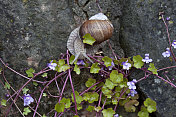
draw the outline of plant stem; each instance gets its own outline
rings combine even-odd
[[[29,79],[27,80],[31,79],[21,74],[13,69],[6,65],[2,59],[0,58],[1,63],[10,70],[15,73],[24,78]],[[38,83],[42,83],[40,84],[46,83],[41,81],[35,80],[31,80],[37,82]]]
[[[67,81],[69,76],[68,75],[65,81],[61,92],[60,97],[58,102],[60,102],[60,101],[62,97],[62,95],[64,91]]]
[[[99,4],[99,0],[96,0],[96,5],[97,3],[98,9],[99,9],[102,14],[103,12]]]
[[[168,26],[164,18],[164,15],[162,13],[161,16],[166,28],[167,34],[169,40],[169,44],[170,46],[169,47],[172,55],[176,63],[176,58],[171,47],[172,46],[171,42],[170,35],[169,31]]]
[[[74,99],[75,105],[75,110],[77,116],[78,114],[77,109],[77,105],[76,100],[74,88],[72,81],[71,75],[71,71],[72,70],[68,69],[68,74],[70,81],[72,89]],[[67,63],[69,66],[69,53],[67,49]]]
[[[156,72],[161,71],[166,69],[175,68],[176,66],[169,66],[171,67],[167,67],[157,70],[158,71]]]
[[[67,72],[63,72],[61,73],[56,77],[49,81],[49,83],[43,88],[41,92],[38,100],[37,105],[34,112],[33,117],[35,117],[35,115],[36,113],[41,99],[44,91],[54,80],[60,77],[66,73]]]

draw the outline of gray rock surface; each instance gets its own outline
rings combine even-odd
[[[66,43],[69,35],[72,30],[78,26],[85,20],[91,16],[100,12],[94,0],[93,1],[89,0],[78,1],[76,0],[34,0],[36,1],[28,0],[0,0],[0,18],[1,16],[0,25],[0,57],[11,67],[20,73],[25,74],[25,70],[29,68],[33,68],[37,71],[41,70],[41,68],[45,67],[49,60],[54,59],[58,59],[61,53],[65,53],[67,48],[66,47]],[[103,0],[100,4],[105,14],[109,15],[110,20],[114,23],[114,27],[116,32],[111,40],[118,42],[113,44],[112,48],[118,48],[118,52],[120,52],[123,56],[123,51],[119,46],[118,39],[119,35],[118,31],[120,27],[118,20],[118,16],[120,16],[119,1],[115,2],[117,4],[112,4],[113,2],[112,0]],[[15,89],[19,89],[26,80],[7,70],[6,71],[6,75],[9,82]],[[40,105],[44,109],[39,109],[40,113],[44,113],[54,107],[54,105],[49,105],[57,102],[45,98]],[[0,83],[0,89],[3,89],[0,93],[1,99],[4,98],[4,88]],[[84,84],[82,85],[75,85],[75,89],[82,89]],[[113,13],[113,9],[119,10],[115,16],[111,15]],[[108,49],[105,53],[112,56]],[[5,113],[5,109],[0,111],[0,115],[1,114]],[[78,81],[85,82],[86,78]],[[71,116],[69,113],[64,116]],[[0,77],[1,81],[3,79],[1,75]],[[13,109],[12,114],[14,111],[18,111]],[[20,107],[23,108],[22,103]],[[109,47],[103,49],[105,50]]]
[[[100,12],[96,4],[95,5],[96,0],[20,0],[0,0],[0,57],[14,69],[24,74],[24,70],[31,67],[38,70],[46,66],[49,60],[59,58],[59,55],[66,52],[66,45],[67,39],[71,31],[91,16]],[[175,64],[171,62],[166,58],[163,58],[161,54],[164,52],[166,47],[168,47],[168,40],[165,28],[163,22],[158,19],[158,13],[164,10],[166,17],[170,16],[174,23],[169,26],[172,41],[176,37],[176,18],[176,1],[174,0],[134,0],[100,0],[100,6],[104,12],[113,23],[115,30],[112,38],[110,41],[115,52],[120,56],[124,56],[123,49],[126,56],[140,55],[144,57],[144,53],[149,53],[158,69],[164,67]],[[153,77],[141,82],[138,85],[141,91],[147,96],[153,99],[157,102],[157,117],[172,117],[176,116],[174,112],[176,108],[175,96],[175,89],[162,81]],[[25,80],[8,71],[7,70],[8,80],[15,85],[15,88],[20,88],[23,81]],[[44,112],[53,106],[51,106],[53,100],[43,100],[48,102],[43,104],[44,109],[38,111]],[[112,56],[109,47],[105,46],[103,49],[105,55]],[[134,72],[132,77],[137,79],[143,76],[143,73],[139,72]],[[175,69],[169,72],[169,78],[175,78]],[[0,83],[0,89],[2,89],[0,96],[3,96],[5,91],[2,85]],[[77,89],[85,88],[81,84],[76,86]],[[135,117],[135,114],[125,115],[126,116]],[[79,81],[85,82],[84,79]],[[4,112],[0,112],[1,115]],[[84,77],[84,73],[82,77]],[[2,79],[1,75],[0,79]]]
[[[159,21],[159,12],[165,11],[164,17],[171,17],[171,19],[174,23],[169,25],[169,29],[171,40],[172,42],[176,36],[176,18],[175,20],[176,14],[176,1],[174,0],[167,1],[167,0],[138,0],[137,1],[133,0],[129,1],[130,0],[123,0],[121,4],[123,4],[122,14],[123,14],[120,20],[121,27],[121,31],[120,36],[121,34],[120,42],[126,56],[141,55],[143,58],[145,53],[149,53],[157,69],[170,66],[175,65],[175,61],[171,62],[168,58],[163,58],[162,54],[169,45],[165,26],[161,19]],[[153,76],[146,80],[139,83],[139,87],[144,94],[153,99],[157,102],[157,110],[158,112],[157,117],[176,117],[175,109],[176,111],[176,103],[175,99],[176,95],[176,88],[171,87],[170,85],[159,79]],[[166,75],[171,79],[175,79],[176,69],[174,68],[172,69],[168,69],[169,73]],[[132,78],[137,79],[144,76],[144,74],[140,72],[134,72]],[[164,77],[166,80],[166,76],[164,76],[164,72],[159,72],[159,75]],[[174,84],[176,80],[172,80]],[[174,49],[174,53],[176,52]]]

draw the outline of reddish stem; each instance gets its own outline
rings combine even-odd
[[[71,73],[70,69],[68,69],[68,74],[70,81],[72,89],[74,99],[75,105],[75,109],[76,115],[78,115],[77,108],[77,106],[75,94],[74,87],[72,82]],[[69,53],[67,49],[67,63],[69,66]]]
[[[33,117],[35,117],[35,115],[36,113],[41,99],[44,91],[54,80],[60,77],[66,73],[67,72],[63,72],[61,73],[56,77],[49,81],[49,83],[43,88],[41,92],[38,100],[37,105],[34,112]]]
[[[176,58],[171,47],[172,46],[171,42],[170,35],[169,31],[168,26],[164,18],[164,15],[162,13],[161,16],[166,28],[167,34],[169,40],[169,44],[170,46],[169,47],[172,55],[176,63]]]

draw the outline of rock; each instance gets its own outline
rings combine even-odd
[[[58,59],[61,53],[65,53],[67,48],[66,47],[66,43],[69,35],[72,30],[78,26],[85,20],[89,17],[95,14],[100,12],[95,2],[96,1],[87,1],[87,0],[76,2],[72,0],[66,0],[52,1],[48,0],[44,1],[38,0],[39,1],[23,0],[18,0],[14,1],[8,0],[0,1],[0,18],[1,16],[0,25],[0,33],[1,37],[0,44],[0,56],[4,62],[8,63],[9,66],[22,74],[26,75],[25,70],[32,68],[37,72],[46,66],[49,61],[53,59]],[[26,80],[14,73],[6,69],[5,74],[9,83],[10,83],[13,88],[18,89],[26,82]],[[51,107],[52,107],[53,109],[54,105],[46,105],[49,101],[53,102],[52,104],[56,103],[56,101],[50,100],[45,98],[40,105],[44,107],[44,110],[39,109],[39,112],[43,113]],[[120,27],[118,18],[111,15],[108,16],[113,23],[118,25],[114,25],[115,30],[117,33]],[[105,4],[102,1],[100,5],[102,8],[104,4],[106,7],[102,10],[107,14],[111,14],[113,11],[107,6],[110,5],[107,0]],[[119,37],[118,39],[119,32],[113,36],[111,43],[114,39],[118,42],[113,44],[113,48],[118,47],[119,43],[118,44]],[[2,89],[0,96],[5,98],[4,93],[5,91],[2,85],[0,85],[0,89]],[[79,89],[83,89],[84,83],[74,87]],[[35,88],[33,89],[30,88],[31,94]],[[23,106],[20,102],[20,108],[23,108]],[[116,3],[113,8],[118,7]],[[0,79],[3,80],[2,75],[0,75]],[[85,79],[79,81],[85,82]],[[88,10],[88,6],[89,7],[93,8]],[[122,55],[124,51],[121,49]],[[104,52],[108,54],[108,50]],[[0,68],[2,68],[2,64],[0,64]],[[71,91],[71,87],[70,89],[67,93]],[[5,113],[1,111],[0,114]],[[66,117],[69,113],[65,115]],[[112,0],[109,1],[112,3]],[[109,11],[106,9],[110,9]]]
[[[67,48],[66,49],[66,45],[67,39],[71,31],[74,27],[76,25],[74,21],[74,17],[72,11],[69,7],[68,1],[64,0],[54,1],[47,0],[43,1],[39,0],[38,1],[24,0],[17,0],[13,1],[9,0],[0,1],[0,18],[1,16],[0,25],[0,34],[1,38],[0,49],[0,57],[12,68],[22,74],[26,75],[25,70],[32,68],[37,72],[42,69],[46,67],[48,62],[53,59],[58,59],[61,53],[65,53]],[[5,75],[7,79],[13,88],[17,90],[23,85],[26,80],[18,75],[13,73],[6,69]],[[4,90],[3,85],[0,85],[0,89],[3,89],[0,94],[2,100],[5,91]],[[50,107],[49,105],[47,109],[38,110],[43,113]],[[23,103],[21,100],[20,107],[23,110]],[[4,111],[0,109],[0,116],[4,116],[2,111]],[[0,75],[0,80],[3,80],[2,75]],[[0,68],[2,68],[2,64],[0,64]],[[20,114],[15,116],[21,116]],[[33,91],[34,89],[29,88]],[[14,112],[17,110],[13,111]]]
[[[78,2],[79,6],[83,7],[90,1],[88,0],[78,0]]]
[[[93,15],[100,12],[95,0],[59,0],[55,1],[47,0],[43,1],[19,0],[14,1],[10,0],[0,1],[0,34],[1,38],[0,43],[0,56],[9,66],[23,74],[25,74],[25,70],[31,67],[38,71],[45,67],[50,60],[54,59],[58,59],[60,54],[67,52],[66,43],[69,35],[72,30],[80,25],[80,24]],[[164,67],[174,65],[174,62],[170,62],[168,58],[164,58],[162,54],[169,45],[165,27],[162,21],[158,19],[158,13],[165,10],[165,18],[170,16],[174,23],[175,21],[176,2],[173,0],[168,1],[166,0],[152,0],[148,1],[140,0],[142,1],[130,0],[99,0],[103,13],[105,13],[113,24],[115,30],[113,36],[110,40],[113,50],[121,57],[123,57],[125,51],[125,56],[130,57],[140,54],[143,58],[145,53],[149,53],[155,64],[158,69]],[[152,76],[146,80],[138,83],[139,88],[143,94],[151,98],[157,102],[157,112],[155,116],[160,117],[169,117],[176,116],[174,112],[176,108],[175,95],[175,89],[154,76]],[[14,84],[14,88],[19,89],[25,81],[25,80],[13,73],[7,70],[6,75],[10,84]],[[74,87],[81,90],[85,88],[83,83],[87,80],[82,78],[90,76],[84,72],[80,79],[82,80],[77,80],[77,75],[73,79],[73,83],[80,84]],[[47,103],[50,102],[56,103],[56,101],[45,98],[40,106],[44,106],[44,110],[40,109],[38,110],[43,113],[51,107],[54,106]],[[174,39],[176,32],[176,28],[175,23],[169,25],[169,30],[172,41]],[[130,78],[135,78],[137,79],[144,76],[143,72],[135,71]],[[104,55],[113,56],[107,44],[103,49]],[[175,77],[175,69],[168,69],[169,73],[167,74],[171,79]],[[0,95],[5,99],[4,93],[5,91],[2,85],[0,85],[1,90]],[[136,113],[127,115],[131,117],[137,117]],[[126,114],[122,113],[123,109],[119,109],[122,115],[127,116]],[[163,76],[163,72],[159,72],[159,75]],[[71,116],[69,112],[64,116]],[[1,75],[0,79],[3,79]],[[70,89],[67,93],[72,90],[69,88]],[[1,115],[4,112],[0,112]],[[2,67],[2,63],[0,67]]]
[[[141,55],[143,58],[145,53],[149,53],[151,58],[153,59],[153,62],[158,69],[170,66],[175,65],[175,61],[171,62],[168,58],[163,58],[162,54],[169,45],[165,26],[161,19],[159,21],[159,12],[165,11],[164,18],[171,16],[171,21],[176,22],[175,15],[176,7],[175,9],[176,1],[174,0],[168,1],[164,0],[164,1],[159,0],[141,1],[137,1],[133,0],[129,1],[125,0],[121,2],[123,3],[122,14],[123,14],[120,18],[121,29],[121,33],[120,44],[124,51],[126,56],[131,57],[135,55]],[[156,117],[175,117],[176,104],[175,97],[176,88],[173,87],[161,80],[154,76],[151,77],[142,82],[138,83],[140,90],[147,96],[151,98],[157,102],[157,112]],[[175,40],[176,28],[176,23],[168,24],[168,20],[167,22],[169,29],[171,41]],[[168,71],[167,76],[172,80],[173,78],[175,79],[175,68],[169,69],[159,72],[159,75],[166,79],[166,76],[164,76],[164,71]],[[144,73],[140,72],[136,72],[130,77],[136,79],[144,76]],[[171,82],[175,83],[175,80]],[[175,49],[174,52],[175,54]]]

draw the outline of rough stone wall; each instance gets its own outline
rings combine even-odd
[[[144,53],[149,53],[157,69],[164,67],[175,65],[175,61],[171,62],[168,58],[163,58],[162,54],[169,45],[169,41],[168,40],[165,26],[161,19],[159,21],[159,12],[165,11],[165,18],[170,17],[173,22],[173,24],[168,25],[170,34],[171,42],[175,39],[176,35],[176,1],[174,0],[122,0],[122,6],[123,4],[122,12],[122,16],[120,19],[121,28],[120,35],[120,44],[124,51],[126,56],[140,55],[144,57]],[[175,99],[176,95],[174,92],[176,92],[176,89],[172,87],[163,81],[153,76],[146,80],[139,83],[139,87],[144,94],[153,99],[157,102],[157,117],[176,117],[175,109],[176,111],[176,103]],[[175,79],[176,69],[168,69],[169,73],[167,74],[170,79]],[[144,74],[138,71],[133,74],[132,78],[139,78],[144,76]],[[166,79],[163,72],[159,72],[159,75],[163,76]],[[171,82],[176,83],[176,79]],[[175,55],[176,53],[175,49],[174,51]]]
[[[68,37],[71,31],[78,26],[84,21],[93,15],[100,12],[98,8],[95,0],[0,0],[0,18],[1,16],[0,25],[0,57],[11,67],[20,73],[25,74],[25,70],[29,68],[33,68],[37,71],[41,70],[44,66],[45,68],[50,59],[58,59],[61,53],[65,53],[67,49],[66,45]],[[115,30],[113,37],[111,40],[112,46],[116,52],[123,56],[123,51],[119,45],[119,33],[118,31],[120,27],[119,21],[119,17],[121,14],[119,1],[107,0],[101,0],[100,5],[103,11],[113,23]],[[8,81],[13,84],[14,88],[19,89],[26,80],[23,79],[10,71],[6,70],[6,76],[8,76]],[[38,110],[43,113],[55,106],[50,103],[56,103],[56,101],[44,99],[44,101],[39,106],[44,108]],[[78,84],[77,80],[72,79],[75,84],[75,89],[82,89],[86,80],[85,75],[87,79],[87,74],[83,73],[82,72],[82,76],[76,76],[81,78]],[[0,85],[1,92],[0,93],[1,98],[5,98],[3,85]],[[107,47],[103,49],[105,54],[112,56],[112,53],[109,53],[110,49]],[[0,110],[0,114],[4,113],[4,110]],[[12,113],[16,111],[18,110],[12,110]],[[3,78],[0,76],[2,80]],[[79,83],[83,82],[83,84]],[[69,115],[64,116],[70,116]]]
[[[59,58],[59,55],[66,52],[66,45],[67,39],[71,31],[78,26],[89,17],[99,12],[100,12],[96,4],[96,0],[0,0],[0,57],[12,67],[23,74],[25,69],[32,67],[37,70],[45,67],[49,60]],[[156,64],[157,68],[165,67],[170,65],[174,65],[174,63],[168,61],[168,59],[162,57],[161,53],[164,52],[166,47],[168,47],[168,38],[162,21],[158,19],[158,13],[164,9],[166,16],[170,16],[174,23],[169,26],[172,41],[176,36],[176,18],[176,0],[100,0],[100,6],[104,12],[113,23],[115,31],[111,40],[112,47],[118,55],[123,56],[123,49],[126,56],[131,56],[139,54],[143,57],[145,53],[149,53],[151,57]],[[176,109],[175,96],[175,89],[162,81],[153,77],[139,84],[139,87],[144,94],[157,101],[157,109],[158,113],[157,117],[171,117],[176,116],[174,110]],[[9,77],[10,83],[19,84],[23,81],[20,77],[16,77],[15,74],[8,73]],[[144,75],[140,72],[135,72],[132,78],[139,78]],[[107,45],[104,49],[105,56],[106,55],[112,56]],[[171,77],[175,77],[175,68],[173,71],[169,72]],[[2,85],[0,85],[0,90],[4,91]],[[0,96],[4,95],[1,91]],[[44,109],[48,110],[49,106]]]

